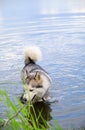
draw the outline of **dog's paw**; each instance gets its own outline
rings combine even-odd
[[[42,98],[42,99],[44,103],[48,103],[49,104],[58,102],[59,101],[55,98],[49,98],[51,97],[47,98]]]

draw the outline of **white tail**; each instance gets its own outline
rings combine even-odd
[[[27,47],[29,48],[25,50],[25,64],[29,64],[31,62],[35,62],[41,60],[42,56],[42,54],[40,50],[41,49],[35,46],[33,47]]]

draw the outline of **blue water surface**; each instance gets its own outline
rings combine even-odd
[[[0,89],[6,88],[10,98],[18,97],[22,94],[23,90],[23,86],[20,75],[21,75],[21,71],[24,65],[24,49],[31,45],[36,45],[40,47],[42,51],[43,55],[43,60],[37,63],[42,66],[50,75],[52,79],[52,86],[50,89],[50,94],[52,98],[55,98],[59,101],[50,105],[51,110],[49,115],[53,118],[49,119],[51,123],[54,124],[54,119],[57,119],[62,128],[85,128],[85,1],[73,0],[52,0],[54,1],[48,0],[39,0],[35,1],[27,0],[23,1],[17,0],[12,1],[10,0],[4,0],[1,2],[0,0]],[[0,103],[0,116],[5,117],[5,113],[6,109],[2,103]]]

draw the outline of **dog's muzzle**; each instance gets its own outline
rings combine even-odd
[[[31,98],[28,99],[28,96],[26,94],[22,94],[21,98],[20,96],[20,100],[23,104],[27,104],[29,101],[33,103],[36,102],[36,94]]]

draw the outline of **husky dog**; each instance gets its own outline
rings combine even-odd
[[[25,93],[23,94],[22,99],[23,100],[27,102],[27,101],[38,102],[44,100],[42,101],[47,101],[49,98],[49,94],[48,90],[51,85],[51,79],[47,72],[42,68],[38,65],[37,66],[36,61],[39,61],[41,59],[42,55],[40,49],[37,47],[29,47],[25,52],[25,65],[22,71],[22,78],[24,85],[24,89]]]

